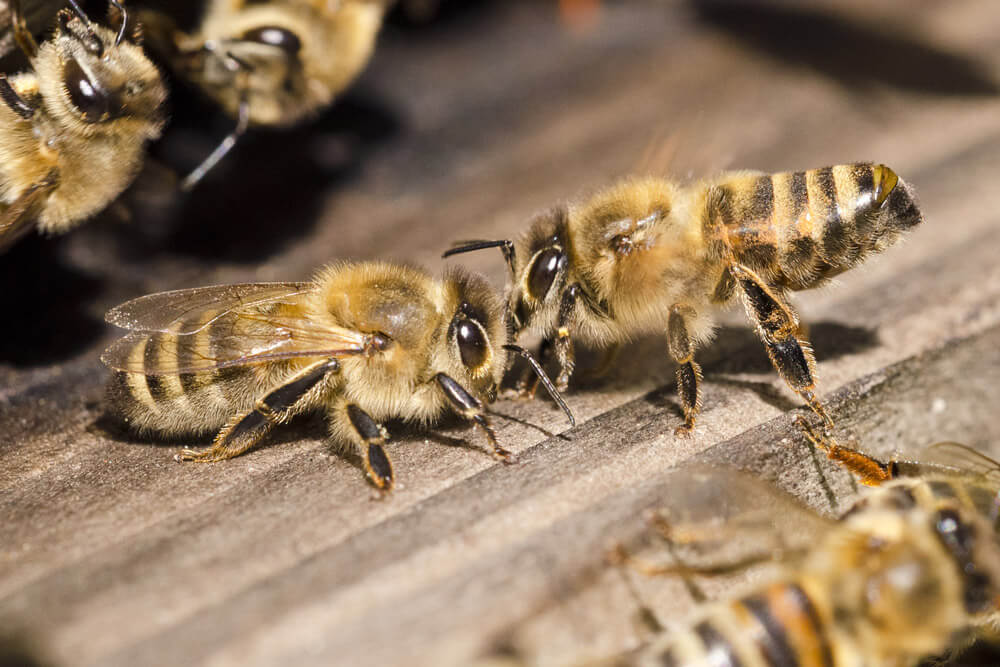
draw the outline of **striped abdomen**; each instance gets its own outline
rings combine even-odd
[[[656,665],[660,667],[838,667],[824,621],[815,602],[799,582],[789,581],[772,585],[757,593],[715,608],[714,612],[690,629],[669,635],[663,643],[651,645],[637,660],[638,665]]]
[[[141,366],[148,370],[147,374],[116,371],[113,375],[108,390],[109,399],[131,427],[141,432],[153,431],[166,435],[183,435],[210,432],[218,429],[234,415],[249,410],[255,401],[273,384],[274,372],[283,369],[283,363],[257,364],[193,372],[177,372],[183,368],[220,356],[219,341],[232,336],[233,320],[223,317],[212,320],[219,313],[203,312],[194,316],[196,320],[179,322],[172,330],[195,332],[183,335],[161,332],[135,337],[130,356],[134,361],[133,367]]]
[[[888,166],[859,163],[797,172],[786,172],[774,174],[738,173],[722,177],[712,186],[707,223],[711,226],[710,237],[717,240],[740,262],[760,273],[770,284],[795,290],[813,287],[857,264],[870,252],[883,250],[897,240],[900,233],[920,222],[921,214],[908,187]]]

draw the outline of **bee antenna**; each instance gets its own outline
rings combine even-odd
[[[124,38],[128,21],[128,13],[124,6],[120,0],[109,0],[110,4],[119,10],[121,14],[121,26],[115,40],[115,48],[120,45]]]
[[[92,22],[76,1],[77,0],[67,0],[74,13],[83,21],[89,26]]]
[[[515,251],[513,242],[510,240],[470,240],[456,242],[453,247],[443,253],[441,258],[446,258],[454,255],[483,249],[499,247],[504,255],[512,280],[515,278]]]
[[[540,364],[529,351],[517,345],[511,344],[506,344],[502,347],[509,351],[517,353],[529,363],[549,394],[566,415],[572,427],[576,427],[576,421],[571,411]]]

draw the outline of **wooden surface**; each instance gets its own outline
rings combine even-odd
[[[585,193],[619,175],[648,171],[697,176],[724,168],[799,169],[871,158],[891,165],[918,190],[927,221],[903,243],[825,289],[797,297],[819,359],[821,390],[845,432],[879,455],[911,451],[948,438],[1000,455],[996,390],[1000,382],[1000,171],[1000,105],[997,100],[1000,17],[992,2],[830,2],[722,11],[715,6],[649,2],[608,3],[596,24],[559,22],[552,4],[527,0],[476,4],[422,28],[390,26],[369,69],[349,97],[313,125],[288,133],[257,133],[191,199],[137,205],[127,222],[112,213],[60,240],[31,239],[0,259],[6,327],[0,345],[0,629],[32,645],[44,661],[59,665],[236,664],[446,665],[507,651],[530,663],[565,664],[633,648],[649,633],[636,620],[639,605],[619,573],[602,565],[607,544],[641,528],[640,510],[661,503],[671,468],[690,459],[730,463],[759,472],[825,513],[851,500],[848,478],[812,456],[791,425],[800,405],[772,371],[762,348],[736,311],[725,316],[716,341],[697,356],[705,371],[705,409],[694,438],[679,441],[671,433],[680,420],[664,340],[632,344],[609,377],[578,383],[567,397],[580,424],[569,432],[549,401],[496,403],[498,439],[519,454],[518,466],[496,465],[475,432],[452,420],[435,435],[391,425],[398,487],[390,498],[376,503],[355,464],[331,453],[320,418],[292,424],[249,455],[214,465],[181,465],[172,460],[176,447],[112,431],[103,415],[101,350],[114,336],[101,319],[106,308],[145,292],[223,282],[302,279],[333,258],[392,257],[443,269],[439,255],[452,239],[511,236],[538,209]],[[174,100],[178,127],[156,153],[160,160],[188,166],[225,132],[225,119],[214,119],[211,133],[192,129],[206,111],[180,95]],[[632,579],[643,600],[666,624],[680,622],[691,605],[678,582]],[[498,253],[466,256],[464,264],[504,280]]]

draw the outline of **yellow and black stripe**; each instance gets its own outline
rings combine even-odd
[[[706,220],[708,238],[718,240],[735,259],[767,277],[771,284],[792,289],[807,289],[848,269],[870,252],[881,250],[895,240],[902,231],[920,222],[921,215],[909,189],[888,166],[869,163],[859,163],[802,171],[771,174],[737,173],[722,177],[712,188]]]
[[[662,667],[689,667],[710,665],[714,667],[834,667],[834,654],[825,626],[816,606],[799,581],[776,583],[758,593],[730,603],[722,607],[688,631],[672,635],[667,645],[644,655],[639,662],[643,665],[658,665]]]
[[[215,317],[218,313],[202,312],[178,323],[171,332],[155,332],[137,339],[130,355],[136,367],[141,364],[147,373],[115,372],[109,393],[121,413],[139,430],[152,430],[175,434],[197,433],[218,429],[237,411],[248,409],[253,402],[256,386],[265,384],[269,369],[260,364],[182,373],[177,370],[207,359],[218,358],[221,351],[215,343],[231,333],[231,322]],[[195,331],[189,334],[177,335],[176,331]]]

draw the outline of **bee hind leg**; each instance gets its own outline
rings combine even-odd
[[[832,431],[834,423],[815,394],[815,359],[809,342],[802,336],[798,318],[794,311],[777,291],[767,286],[757,274],[746,266],[734,263],[729,267],[741,292],[748,317],[755,323],[758,334],[764,343],[773,366],[785,381],[825,423],[826,429]]]
[[[835,439],[815,432],[809,422],[799,415],[795,421],[796,425],[803,433],[813,446],[825,453],[829,459],[836,462],[845,468],[851,473],[863,484],[870,486],[877,486],[895,478],[895,465],[891,462],[885,463],[859,451],[846,447],[841,446]]]
[[[470,420],[484,433],[491,447],[495,458],[506,463],[513,463],[515,459],[512,453],[499,445],[492,427],[482,402],[470,393],[460,384],[449,376],[443,373],[438,373],[435,377],[439,387],[458,413]]]
[[[690,434],[694,426],[697,414],[701,411],[701,399],[700,384],[702,377],[701,367],[693,360],[694,346],[689,336],[684,316],[690,309],[676,303],[670,310],[667,335],[669,354],[678,365],[676,373],[678,397],[684,414],[685,423],[674,431],[677,436],[686,436]]]
[[[329,373],[339,371],[339,363],[335,358],[308,367],[256,402],[253,409],[246,414],[234,416],[220,431],[209,449],[202,451],[183,449],[178,457],[181,461],[214,462],[235,457],[251,449],[276,425],[286,421],[311,403],[312,391]]]

